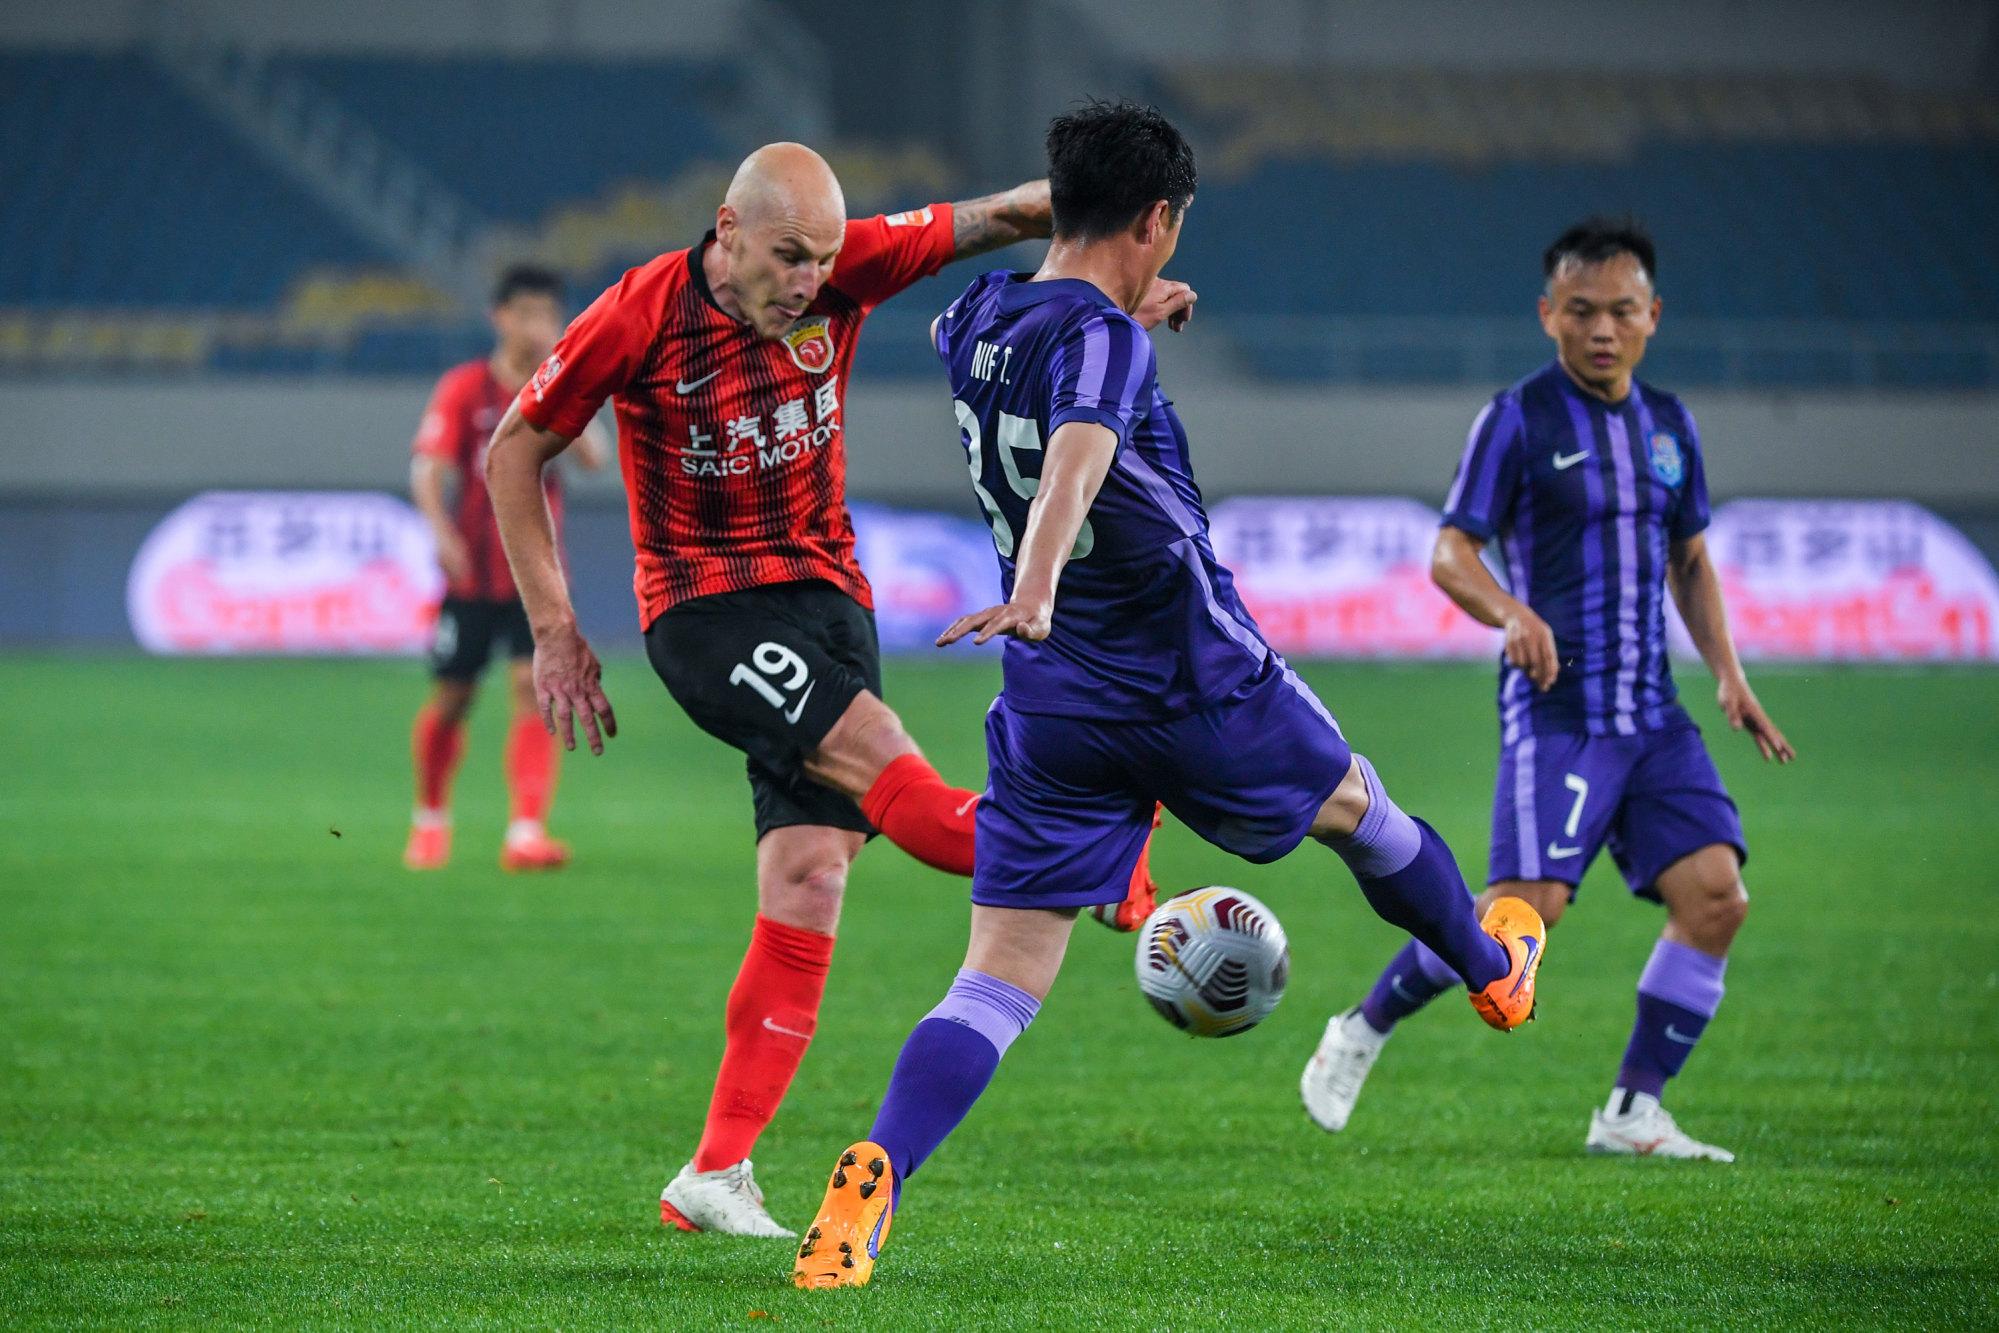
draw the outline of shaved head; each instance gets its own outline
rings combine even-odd
[[[735,211],[742,226],[755,227],[782,219],[843,225],[845,221],[844,196],[838,181],[828,163],[815,151],[798,143],[778,142],[759,148],[742,161],[727,191],[724,204]]]
[[[845,238],[846,217],[843,191],[831,168],[819,154],[799,143],[779,142],[755,150],[739,167],[717,212],[716,243],[705,252],[703,262],[715,299],[725,312],[750,325],[760,337],[778,339],[804,314],[832,273]]]

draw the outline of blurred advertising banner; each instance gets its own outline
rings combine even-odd
[[[414,654],[424,650],[443,590],[430,532],[419,514],[400,498],[383,494],[336,492],[211,492],[196,496],[164,518],[141,546],[127,578],[127,609],[134,635],[145,649],[160,654]]]
[[[943,514],[900,510],[859,502],[850,505],[857,536],[857,557],[873,588],[878,630],[883,651],[894,653],[933,650],[935,637],[956,618],[1000,601],[998,568],[990,529],[975,520]],[[953,653],[972,651],[968,642],[950,649]],[[997,650],[997,640],[979,652]]]
[[[1239,498],[1220,501],[1211,512],[1214,547],[1221,562],[1233,571],[1238,592],[1274,648],[1295,657],[1378,658],[1492,658],[1500,649],[1500,635],[1461,612],[1429,579],[1429,563],[1439,520],[1438,512],[1417,500],[1398,498]]]
[[[1740,499],[1718,508],[1706,539],[1721,575],[1732,633],[1744,658],[1869,661],[1999,661],[1999,578],[1983,554],[1954,527],[1917,505],[1891,501],[1821,502]],[[1673,651],[1689,655],[1695,651],[1677,614],[1668,606]]]

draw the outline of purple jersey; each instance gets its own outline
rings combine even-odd
[[[1578,388],[1556,362],[1496,396],[1476,419],[1445,505],[1444,522],[1485,541],[1498,536],[1515,595],[1549,623],[1562,665],[1555,686],[1543,695],[1520,670],[1502,661],[1499,695],[1506,742],[1537,729],[1629,736],[1683,725],[1665,645],[1665,578],[1669,545],[1702,532],[1709,523],[1709,507],[1698,435],[1692,417],[1674,396],[1636,382],[1624,402],[1610,405]]]
[[[1148,334],[1094,285],[1080,280],[1029,281],[1029,274],[997,271],[976,279],[946,311],[937,325],[936,348],[947,367],[973,485],[993,531],[1005,593],[1012,594],[1016,547],[1038,486],[1045,443],[1063,423],[1087,420],[1117,435],[1116,456],[1061,577],[1050,636],[1039,643],[1008,639],[1003,654],[1004,694],[1012,711],[1111,720],[1169,720],[1187,716],[1226,698],[1273,656],[1212,551],[1202,497],[1192,477],[1185,431],[1155,381],[1154,351]]]

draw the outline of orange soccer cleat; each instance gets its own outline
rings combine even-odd
[[[420,811],[413,822],[403,858],[405,865],[412,870],[439,870],[449,863],[452,843],[452,827],[448,817]]]
[[[500,856],[500,867],[507,872],[531,872],[560,869],[571,857],[567,844],[551,837],[537,824],[531,827],[511,828],[504,841]]]
[[[1137,931],[1156,908],[1157,886],[1150,873],[1149,858],[1152,837],[1163,824],[1163,806],[1155,803],[1152,831],[1136,862],[1125,899],[1117,903],[1092,906],[1088,910],[1093,918],[1116,931],[1128,932]]]
[[[794,1284],[805,1289],[866,1285],[891,1225],[895,1182],[886,1151],[872,1142],[862,1140],[844,1152],[837,1163],[822,1205],[801,1243],[794,1266]]]
[[[1536,977],[1545,950],[1546,928],[1537,910],[1521,898],[1506,896],[1493,901],[1480,926],[1507,950],[1512,964],[1507,974],[1468,996],[1473,1007],[1490,1026],[1507,1032],[1534,1018]]]

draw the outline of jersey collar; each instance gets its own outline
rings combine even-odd
[[[705,274],[704,256],[709,246],[716,242],[718,234],[712,228],[705,233],[702,242],[686,251],[690,282],[704,302],[719,314],[732,323],[739,324],[743,323],[723,309],[715,299]]]
[[[1059,297],[1080,298],[1104,308],[1115,308],[1114,302],[1096,285],[1082,279],[1062,278],[1033,282],[1031,273],[1012,272],[1005,275],[1005,283],[997,298],[1000,309],[1010,313]]]

